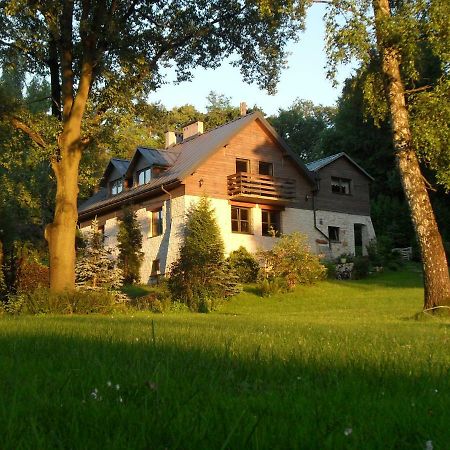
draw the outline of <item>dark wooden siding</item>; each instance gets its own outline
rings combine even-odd
[[[363,215],[370,215],[369,178],[364,174],[344,157],[342,157],[319,170],[319,189],[316,200],[316,209]],[[331,181],[332,177],[337,177],[351,180],[351,193],[348,195],[333,193],[331,189]]]
[[[296,180],[296,201],[289,205],[305,209],[312,209],[312,202],[305,197],[311,197],[312,186],[294,162],[287,156],[283,154],[281,148],[257,121],[251,123],[233,138],[226,147],[220,149],[203,163],[192,175],[187,177],[185,181],[187,195],[207,195],[214,198],[228,199],[227,188],[227,176],[236,173],[236,158],[248,159],[250,163],[250,172],[257,174],[259,169],[259,161],[273,162],[273,176],[292,179]]]

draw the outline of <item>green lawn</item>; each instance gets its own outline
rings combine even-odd
[[[359,449],[425,449],[429,440],[434,450],[450,449],[450,318],[413,317],[421,308],[423,295],[419,272],[410,270],[406,272],[388,273],[357,282],[325,282],[312,287],[302,287],[292,294],[267,298],[258,297],[250,288],[212,314],[169,313],[165,315],[135,314],[113,316],[43,317],[0,317],[0,449],[9,449]]]

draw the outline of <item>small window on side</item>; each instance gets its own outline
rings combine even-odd
[[[153,211],[151,211],[150,216],[151,214],[150,221],[150,228],[149,237],[155,237],[161,235],[163,232],[163,223],[162,208]]]
[[[148,167],[137,172],[136,179],[137,179],[137,183],[138,185],[142,185],[148,183],[151,179],[151,169],[152,168]]]
[[[114,180],[110,183],[111,193],[112,196],[116,195],[122,192],[123,190],[124,182],[123,184],[123,179],[117,179],[115,180]]]
[[[329,226],[328,229],[328,234],[330,242],[335,243],[339,243],[340,241],[340,229],[339,227]]]
[[[348,195],[350,195],[351,191],[351,181],[352,180],[343,178],[335,177],[331,177],[331,189],[333,193]]]
[[[273,176],[273,163],[260,161],[259,164],[259,174],[262,175]]]
[[[251,210],[250,208],[237,207],[233,206],[231,208],[231,222],[232,232],[237,233],[242,233],[251,234],[251,222],[250,218]]]

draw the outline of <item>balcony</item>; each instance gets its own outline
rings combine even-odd
[[[288,203],[295,200],[296,192],[296,185],[295,180],[264,175],[245,173],[236,173],[227,177],[228,185],[228,194],[232,200],[243,200],[254,203],[262,202],[267,203]]]

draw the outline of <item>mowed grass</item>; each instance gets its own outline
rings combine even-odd
[[[259,298],[251,287],[223,306],[221,310],[210,314],[170,313],[165,315],[135,314],[113,316],[43,317],[0,317],[0,449],[9,449],[423,449],[431,445],[434,450],[450,448],[450,318],[413,318],[421,310],[423,293],[419,271],[408,271],[382,274],[366,280],[347,282],[324,282],[312,287],[301,287],[292,294]]]

